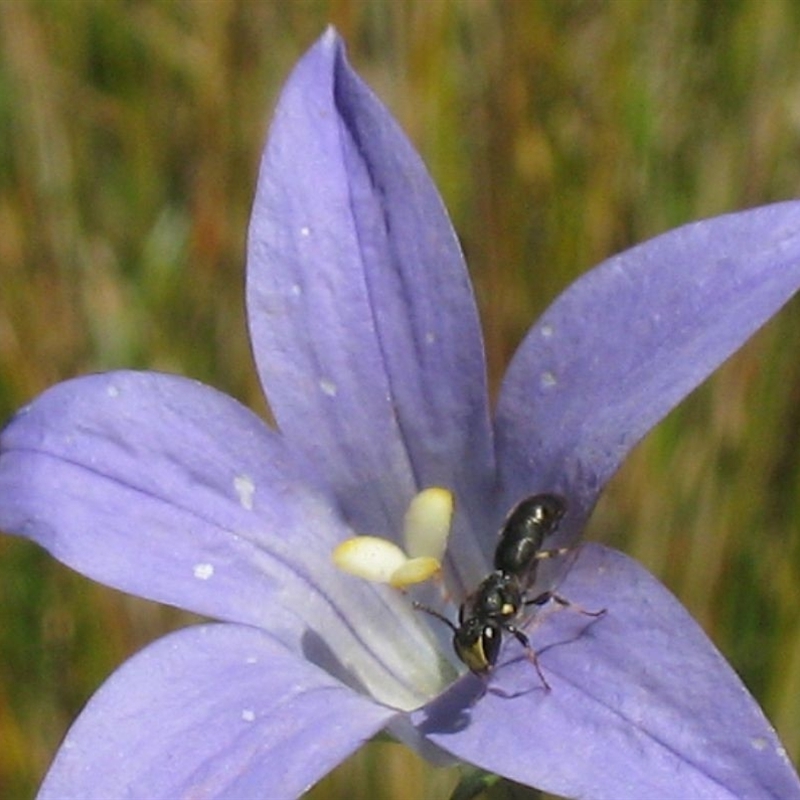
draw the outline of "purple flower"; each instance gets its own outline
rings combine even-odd
[[[124,664],[95,695],[68,734],[42,787],[41,798],[134,797],[294,797],[383,728],[431,757],[449,756],[564,796],[595,798],[799,798],[800,782],[773,731],[738,679],[677,601],[641,567],[620,553],[595,545],[582,546],[558,591],[585,608],[608,610],[596,621],[570,611],[537,614],[528,629],[551,691],[545,690],[517,641],[509,636],[488,685],[463,670],[447,643],[448,630],[395,591],[339,572],[330,561],[336,544],[360,532],[396,539],[410,499],[423,487],[443,485],[455,493],[457,511],[444,571],[448,590],[459,600],[488,572],[497,527],[512,504],[533,492],[558,491],[569,501],[559,542],[576,541],[600,491],[636,442],[777,310],[800,287],[800,201],[774,205],[687,225],[608,260],[571,286],[531,330],[506,373],[494,422],[489,416],[480,328],[458,241],[423,164],[388,113],[347,65],[340,40],[329,30],[300,62],[282,94],[263,161],[250,230],[247,299],[255,360],[278,424],[277,432],[229,397],[188,379],[153,373],[120,372],[78,378],[46,392],[11,420],[0,440],[0,528],[36,541],[65,563],[97,581],[216,619],[164,637]]]

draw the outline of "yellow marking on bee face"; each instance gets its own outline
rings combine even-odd
[[[474,644],[469,647],[457,647],[457,654],[461,661],[467,666],[470,671],[479,673],[487,671],[490,666],[483,645],[482,639],[478,639]]]

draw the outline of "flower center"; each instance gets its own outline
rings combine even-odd
[[[388,584],[399,589],[429,580],[440,574],[441,566],[452,524],[454,501],[452,493],[448,490],[440,487],[430,487],[418,493],[411,501],[404,517],[403,541],[405,549],[390,540],[375,536],[365,535],[350,538],[337,545],[332,554],[335,565],[343,571],[369,581]]]

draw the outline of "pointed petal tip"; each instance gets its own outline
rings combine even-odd
[[[568,524],[575,526],[590,512],[600,492],[634,445],[766,322],[800,289],[800,201],[786,201],[688,223],[619,253],[581,276],[555,300],[533,327],[514,356],[504,379],[497,406],[498,459],[510,496],[524,494],[529,475],[536,475],[539,485],[552,485],[569,497],[573,511]]]
[[[335,26],[330,23],[316,41],[309,48],[300,62],[308,58],[321,57],[328,61],[335,61],[338,56],[344,56],[346,49],[344,41]]]
[[[418,154],[387,109],[347,63],[339,35],[330,27],[295,68],[279,99],[264,156],[250,225],[247,272],[247,305],[252,345],[261,379],[282,434],[302,450],[313,449],[315,461],[337,491],[349,522],[357,529],[384,534],[401,526],[405,500],[420,485],[443,483],[472,498],[493,466],[483,346],[475,302],[458,241],[437,191]]]
[[[342,41],[337,29],[333,24],[329,24],[319,39],[319,43],[324,46],[329,48],[341,45]]]

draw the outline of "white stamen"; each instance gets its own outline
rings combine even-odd
[[[338,568],[350,574],[378,583],[389,583],[394,572],[407,562],[407,557],[399,547],[388,540],[372,536],[358,536],[346,540],[338,545],[333,552],[333,561]]]
[[[431,487],[416,495],[411,502],[404,521],[404,532],[408,556],[400,547],[389,540],[373,536],[356,536],[342,542],[333,550],[333,561],[338,568],[348,573],[373,582],[384,583],[400,588],[429,580],[441,570],[441,563],[446,547],[453,515],[453,494],[447,490],[437,487]]]
[[[420,492],[412,499],[404,518],[404,541],[406,550],[411,557],[431,557],[441,562],[445,552],[452,523],[454,508],[454,500],[452,492],[440,487],[430,487]]]
[[[389,582],[394,588],[402,588],[411,585],[429,580],[441,570],[441,563],[438,559],[431,557],[418,557],[409,559],[392,573]]]

